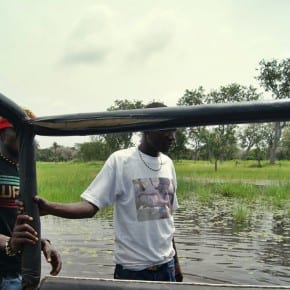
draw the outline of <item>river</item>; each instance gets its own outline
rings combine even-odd
[[[175,238],[181,265],[184,275],[184,281],[219,283],[250,284],[261,285],[290,285],[290,228],[289,219],[263,209],[257,209],[251,217],[251,222],[245,226],[238,225],[229,214],[227,205],[219,203],[214,204],[210,207],[198,205],[193,202],[182,204],[175,214],[176,233]],[[42,224],[42,235],[50,239],[62,255],[63,266],[60,276],[111,278],[114,268],[112,260],[114,246],[112,214],[98,215],[94,218],[81,220],[69,220],[48,216],[41,218]],[[49,266],[43,258],[42,276],[49,274]]]

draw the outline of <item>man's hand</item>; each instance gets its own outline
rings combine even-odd
[[[34,199],[38,206],[39,210],[39,215],[42,216],[50,214],[49,209],[50,211],[50,204],[48,201],[41,197],[37,196],[35,196]],[[16,200],[16,204],[18,209],[17,212],[19,214],[23,214],[25,213],[25,209],[23,201],[19,200]]]
[[[13,252],[16,253],[20,250],[22,250],[23,244],[35,244],[38,240],[38,233],[26,222],[30,222],[34,219],[28,215],[20,214],[17,217],[14,229],[12,236],[10,240],[10,245]],[[59,273],[62,267],[62,263],[61,258],[58,252],[52,246],[48,240],[42,239],[41,242],[41,248],[46,259],[49,264],[50,262],[52,269],[50,274],[55,276]],[[18,208],[18,213],[24,213],[24,203],[19,200],[16,201]],[[37,203],[45,205],[46,201],[38,197],[36,200]]]
[[[37,196],[35,196],[34,199],[38,206],[39,210],[39,212],[40,216],[44,216],[50,214],[50,206],[48,201],[41,197]]]
[[[48,263],[50,263],[52,268],[50,274],[54,276],[58,275],[62,267],[62,263],[61,258],[59,254],[54,248],[48,240],[42,239],[41,243],[41,247],[44,255]]]
[[[17,214],[20,215],[24,214],[25,212],[24,203],[20,200],[15,200],[15,202],[17,206]]]
[[[183,276],[179,262],[179,257],[178,259],[177,251],[174,239],[174,237],[172,241],[173,243],[173,247],[175,251],[174,261],[175,269],[175,276],[176,282],[183,282]]]
[[[31,244],[31,245],[35,244],[38,240],[38,233],[33,229],[34,228],[27,223],[30,222],[34,219],[33,218],[27,215],[21,214],[22,215],[18,215],[16,221],[10,241],[10,245],[13,252],[16,253],[20,250],[22,249],[23,244]]]

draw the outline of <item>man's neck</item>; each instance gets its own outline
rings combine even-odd
[[[154,150],[149,146],[146,144],[142,142],[138,147],[139,150],[143,153],[153,157],[157,157],[159,156],[159,152],[155,150]]]
[[[18,159],[19,159],[18,155],[16,152],[12,152],[12,150],[8,150],[10,149],[5,147],[2,143],[0,147],[0,152],[3,156],[12,161],[16,163],[18,163]]]

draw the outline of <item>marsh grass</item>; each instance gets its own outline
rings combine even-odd
[[[67,203],[81,201],[81,194],[93,180],[96,175],[100,170],[104,162],[100,161],[94,162],[63,162],[53,163],[41,162],[37,163],[38,194],[51,201]],[[100,211],[99,215],[105,215],[112,212],[112,207],[108,207]]]
[[[233,207],[232,213],[233,219],[236,223],[237,224],[241,226],[246,226],[250,225],[253,209],[246,204],[242,203],[236,203]]]
[[[214,164],[209,161],[197,161],[184,160],[175,162],[176,170],[181,176],[191,177],[195,179],[206,178],[210,178],[211,180],[218,179],[253,180],[264,180],[281,181],[281,182],[289,180],[290,166],[290,161],[277,161],[277,164],[271,165],[267,162],[262,163],[262,167],[258,167],[255,161],[234,160],[230,161],[220,162],[218,165],[218,169],[215,173],[214,168]]]
[[[77,163],[78,162],[52,163],[48,163],[42,162],[37,164],[37,169],[38,189],[39,195],[43,196],[49,200],[59,202],[71,202],[80,201],[80,195],[87,187],[92,181],[100,169],[103,163],[101,162]]]
[[[228,161],[220,164],[217,172],[214,171],[213,164],[207,161],[180,161],[175,163],[178,180],[178,195],[180,200],[195,200],[204,205],[211,205],[212,202],[218,199],[231,201],[232,207],[232,215],[235,220],[240,223],[247,223],[252,212],[252,209],[258,206],[267,208],[273,211],[278,210],[282,210],[290,219],[290,183],[287,183],[290,175],[290,162],[282,161],[275,166],[271,166],[266,163],[260,168],[256,167],[255,162],[251,161]],[[39,162],[37,166],[38,190],[39,194],[52,201],[63,202],[71,202],[80,201],[80,195],[92,181],[103,165],[103,162],[92,162],[84,163],[80,162],[58,163],[47,163]]]

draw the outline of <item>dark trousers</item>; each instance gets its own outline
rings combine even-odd
[[[157,266],[138,271],[136,271],[125,269],[120,265],[116,264],[114,275],[114,279],[135,280],[157,281],[166,281],[175,282],[175,272],[174,261],[173,259],[167,263]]]

